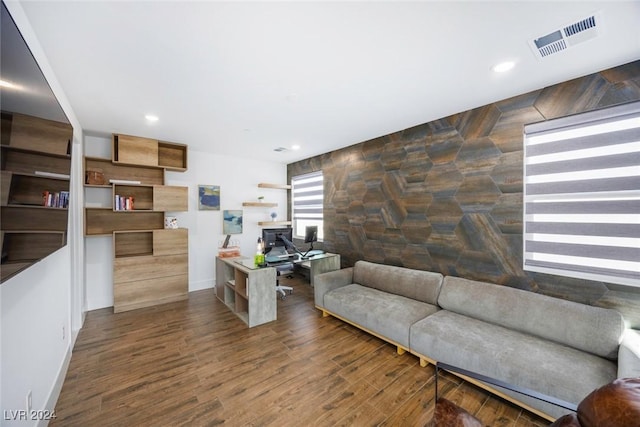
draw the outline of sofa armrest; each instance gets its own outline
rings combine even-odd
[[[640,330],[627,329],[624,334],[619,348],[618,357],[618,378],[629,378],[640,377]]]
[[[353,267],[351,267],[320,274],[315,277],[314,286],[314,295],[315,305],[320,308],[324,308],[324,295],[328,292],[334,289],[354,283],[353,282]]]

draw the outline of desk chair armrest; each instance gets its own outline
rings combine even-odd
[[[325,293],[337,288],[345,286],[353,283],[353,267],[351,267],[324,273],[323,273],[316,276],[314,282],[314,293],[315,305],[320,308],[324,308],[323,302]]]

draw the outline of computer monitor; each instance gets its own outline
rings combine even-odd
[[[318,227],[316,226],[306,226],[305,231],[305,237],[304,242],[307,243],[317,242],[317,237]]]
[[[265,253],[270,251],[273,247],[280,246],[285,247],[285,241],[280,237],[283,237],[291,241],[293,240],[293,229],[289,227],[290,228],[264,229],[262,231],[262,238],[264,243],[265,249]]]

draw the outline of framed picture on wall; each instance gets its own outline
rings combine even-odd
[[[216,185],[198,185],[198,202],[199,210],[220,210],[220,186]]]
[[[241,234],[243,230],[243,210],[223,210],[223,234]]]

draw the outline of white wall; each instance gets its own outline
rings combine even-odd
[[[29,23],[19,2],[7,0],[6,5],[74,129],[71,177],[68,245],[3,283],[0,287],[0,408],[2,412],[0,424],[4,426],[46,424],[35,420],[19,421],[6,420],[4,415],[13,411],[26,410],[26,396],[31,390],[33,410],[53,410],[68,367],[75,338],[82,324],[84,309],[84,291],[82,277],[84,265],[82,245],[82,192],[77,183],[81,178],[82,141],[83,136],[81,127]]]
[[[166,215],[178,217],[178,225],[189,229],[189,292],[215,286],[215,258],[218,246],[223,242],[225,237],[222,233],[222,209],[242,209],[244,226],[242,234],[232,236],[232,241],[237,241],[243,255],[254,255],[257,238],[261,235],[262,229],[257,222],[270,220],[269,214],[274,210],[282,221],[287,217],[286,206],[287,199],[285,190],[257,188],[260,182],[286,184],[286,164],[219,155],[188,149],[188,170],[184,172],[167,172],[165,184],[189,187],[189,211],[169,213]],[[87,284],[87,306],[89,310],[113,306],[112,275],[112,236],[91,236],[85,238],[85,245]],[[220,211],[198,210],[198,184],[219,185],[221,192],[221,204]],[[106,158],[111,157],[110,138],[95,136],[85,136],[85,155]],[[106,194],[102,189],[86,188],[85,193],[86,202],[94,206],[110,206],[110,193]],[[266,201],[279,203],[277,208],[242,207],[242,201],[257,201],[258,195],[263,195]],[[190,141],[174,141],[188,145]]]

